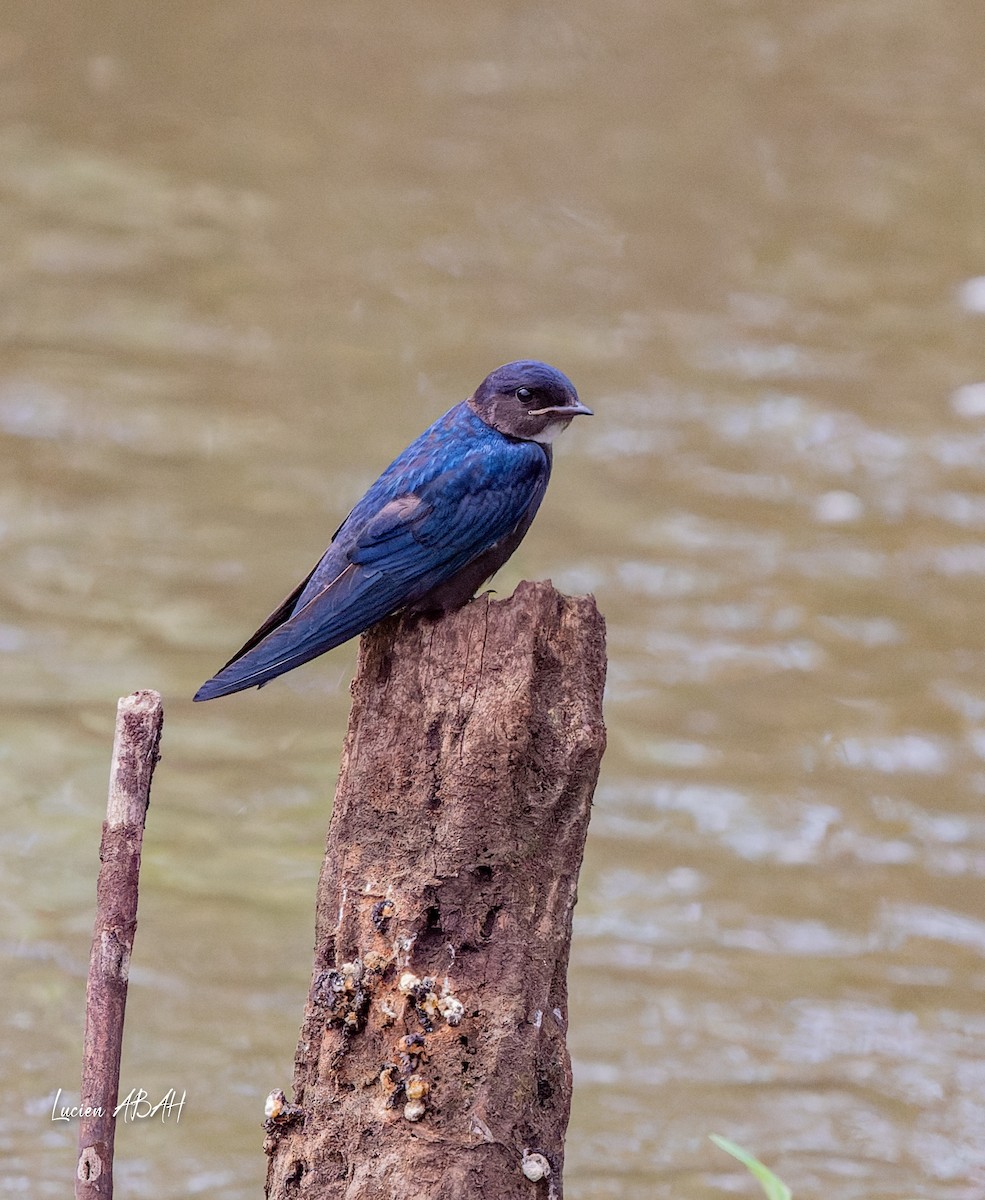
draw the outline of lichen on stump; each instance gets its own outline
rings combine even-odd
[[[592,598],[564,598],[549,583],[522,584],[508,601],[479,600],[438,620],[397,618],[376,626],[361,641],[350,719],[317,899],[315,964],[295,1062],[294,1105],[275,1102],[267,1124],[268,1196],[397,1200],[473,1197],[560,1197],[564,1138],[570,1104],[566,974],[578,874],[604,742],[602,695],[605,672],[604,623]]]

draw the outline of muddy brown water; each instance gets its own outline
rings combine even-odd
[[[187,1093],[180,1120],[127,1121],[117,1135],[119,1192],[133,1197],[260,1194],[263,1097],[288,1080],[310,963],[312,900],[346,713],[353,649],[341,649],[260,692],[195,707],[189,697],[314,561],[347,508],[394,453],[501,361],[540,356],[568,371],[597,415],[559,442],[549,499],[497,588],[538,576],[596,595],[609,623],[608,746],[582,875],[571,974],[571,1041],[577,1081],[565,1187],[573,1200],[714,1197],[754,1187],[706,1137],[718,1131],[758,1153],[803,1197],[975,1200],[985,1195],[985,815],[985,548],[984,22],[977,5],[718,3],[328,7],[311,3],[64,7],[38,0],[0,12],[0,644],[3,926],[2,1157],[20,1195],[63,1197],[74,1166],[75,1124],[51,1120],[57,1090],[76,1100],[94,873],[116,697],[147,685],[165,693],[166,733],[148,826],[123,1087]]]

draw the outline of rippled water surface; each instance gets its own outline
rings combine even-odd
[[[310,966],[313,897],[347,709],[351,646],[261,691],[198,707],[189,697],[314,561],[349,506],[391,456],[499,362],[541,356],[570,373],[597,415],[560,442],[550,494],[529,536],[496,585],[548,575],[567,592],[594,591],[609,623],[609,739],[581,884],[571,978],[576,1093],[565,1185],[573,1200],[712,1198],[755,1187],[706,1137],[716,1131],[752,1149],[803,1195],[838,1200],[978,1200],[985,1195],[985,637],[985,156],[985,22],[977,5],[678,3],[327,6],[302,2],[63,6],[39,0],[0,11],[0,647],[3,933],[0,1150],[17,1194],[61,1198],[71,1186],[76,1126],[50,1120],[56,1089],[76,1098],[96,856],[117,696],[143,686],[164,692],[167,729],[147,832],[123,1085],[188,1093],[180,1124],[127,1124],[116,1138],[119,1192],[134,1197],[261,1194],[263,1097],[288,1081]]]

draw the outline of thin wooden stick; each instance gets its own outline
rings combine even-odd
[[[75,1188],[75,1200],[111,1200],[113,1189],[113,1154],[124,1020],[130,959],[136,927],[138,883],[144,824],[163,725],[163,708],[160,694],[146,689],[119,700],[106,817],[102,830],[96,913],[87,985],[78,1159]]]

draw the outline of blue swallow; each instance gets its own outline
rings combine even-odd
[[[195,701],[207,700],[263,684],[337,646],[395,612],[439,613],[460,607],[511,556],[526,533],[543,499],[552,467],[552,441],[578,415],[592,415],[565,374],[544,363],[525,359],[499,367],[466,399],[437,420],[386,469],[341,524],[322,559],[223,668],[197,691]]]

